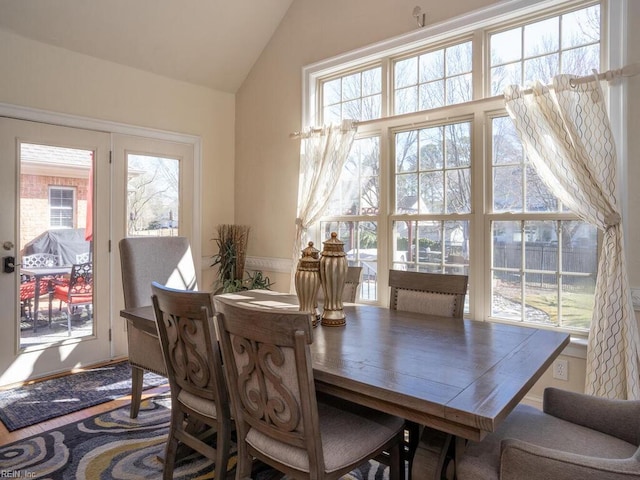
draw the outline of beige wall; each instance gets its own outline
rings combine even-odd
[[[309,0],[295,0],[283,21],[238,93],[236,103],[236,222],[251,225],[252,230],[249,245],[249,255],[290,259],[296,211],[299,141],[289,140],[289,134],[301,128],[301,83],[303,66],[414,30],[417,26],[411,14],[416,1],[362,0],[327,0],[320,2]],[[428,24],[435,23],[493,3],[487,0],[432,2],[426,7]],[[532,397],[539,397],[544,386],[550,384],[579,391],[584,387],[584,359],[571,356],[569,360],[569,382],[553,380],[549,371],[532,391]],[[640,200],[640,188],[631,188],[632,192],[624,198],[628,213],[626,224],[630,234],[627,240],[631,253],[640,249],[640,212],[635,207]],[[640,77],[629,80],[629,132],[640,132]],[[628,45],[640,45],[640,2],[631,0],[630,5]],[[631,285],[640,286],[640,255],[629,255]],[[289,291],[288,274],[271,274],[276,290]],[[640,177],[640,162],[631,160],[627,178],[632,187]],[[640,159],[640,136],[629,140],[629,159]],[[640,50],[630,48],[629,61],[640,62]],[[583,354],[585,349],[575,348],[573,352]]]
[[[0,62],[2,73],[0,77],[0,102],[61,113],[198,136],[202,138],[202,256],[211,256],[214,251],[215,224],[233,222],[234,214],[233,196],[234,192],[234,142],[235,96],[173,80],[29,40],[0,30]],[[203,283],[209,286],[214,280],[206,268]],[[209,266],[206,257],[203,266]]]

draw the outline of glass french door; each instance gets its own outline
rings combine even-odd
[[[0,158],[3,174],[0,178],[0,187],[4,208],[0,209],[0,223],[2,230],[3,271],[0,277],[0,299],[4,306],[1,321],[4,334],[0,338],[0,385],[11,384],[111,358],[111,348],[109,336],[111,327],[109,299],[109,264],[108,257],[109,218],[93,215],[94,210],[109,204],[110,194],[109,133],[4,118],[0,118]]]
[[[183,236],[189,238],[194,259],[197,263],[200,249],[198,184],[195,180],[194,144],[122,134],[113,134],[113,166],[112,249],[112,275],[111,279],[114,317],[116,322],[113,331],[115,354],[127,353],[119,349],[126,344],[126,323],[118,315],[124,304],[118,242],[121,238],[148,236]]]

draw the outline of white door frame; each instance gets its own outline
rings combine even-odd
[[[0,102],[0,116],[20,120],[24,120],[80,129],[100,131],[111,135],[111,149],[113,150],[114,134],[130,135],[165,141],[182,143],[191,145],[193,149],[193,180],[192,215],[190,220],[191,231],[185,234],[190,237],[192,253],[197,266],[196,271],[198,283],[202,283],[201,270],[198,266],[201,261],[201,182],[202,162],[201,139],[197,136],[147,128],[115,122],[100,120],[84,117],[7,104]],[[110,285],[113,285],[114,260],[119,262],[117,240],[113,238],[113,225],[110,225]],[[109,301],[109,313],[113,326],[117,324],[119,313],[115,304],[120,292],[113,292],[111,288],[111,295]],[[122,345],[121,335],[116,334],[111,347],[111,358],[121,356],[123,351],[126,352],[126,343]]]

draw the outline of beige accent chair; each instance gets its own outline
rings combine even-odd
[[[343,290],[343,296],[342,298],[343,302],[353,303],[356,302],[359,285],[361,281],[362,270],[362,266],[348,266],[347,273],[345,283]]]
[[[407,271],[389,270],[389,286],[391,287],[390,308],[396,310],[458,318],[463,318],[464,305],[468,284],[468,277],[464,275],[442,274]]]
[[[624,400],[614,400],[551,388],[544,390],[543,411],[524,405],[517,406],[496,431],[479,442],[469,442],[456,467],[457,480],[548,480],[627,480],[640,479],[640,401]]]
[[[254,458],[296,479],[337,479],[368,460],[388,451],[391,458],[390,480],[400,479],[400,447],[404,423],[402,419],[341,400],[316,395],[310,349],[313,338],[313,328],[308,314],[281,310],[267,310],[238,305],[223,296],[215,296],[216,322],[236,425],[238,449],[237,479],[250,478]]]
[[[390,308],[396,310],[463,319],[465,298],[468,285],[468,276],[463,275],[428,273],[409,271],[389,270],[390,298]],[[417,452],[420,457],[421,468],[433,473],[433,479],[448,478],[452,474],[446,472],[448,459],[447,455],[453,439],[452,436],[431,428],[425,428],[409,421],[406,424],[404,452],[404,459],[408,463],[409,479],[410,479],[417,447],[421,437],[425,438],[424,447]]]
[[[119,243],[125,309],[151,305],[151,283],[154,281],[175,289],[186,290],[197,290],[196,273],[188,239],[184,237],[137,237],[121,239]],[[142,392],[144,371],[149,371],[166,377],[167,373],[156,328],[152,327],[147,329],[137,328],[132,321],[127,320],[127,329],[129,362],[132,368],[132,398],[130,414],[131,418],[136,418],[139,411]]]
[[[221,357],[213,321],[213,309],[211,293],[169,289],[153,281],[151,286],[154,311],[171,390],[171,423],[166,446],[163,470],[163,480],[172,480],[177,450],[181,443],[190,447],[215,462],[215,479],[226,479],[230,452],[232,423],[225,380],[222,370]],[[208,441],[212,432],[216,433],[215,447],[211,446]],[[209,427],[204,436],[199,438],[204,426]]]

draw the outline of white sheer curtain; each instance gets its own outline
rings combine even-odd
[[[610,127],[603,93],[598,80],[585,83],[575,83],[576,76],[561,75],[554,78],[552,89],[539,83],[531,90],[526,92],[520,87],[509,87],[505,92],[507,110],[514,121],[528,157],[547,186],[562,202],[583,219],[604,232],[595,291],[595,304],[588,341],[585,391],[590,394],[612,398],[640,399],[640,375],[638,326],[635,319],[627,275],[620,212],[616,192],[616,156],[614,140]]]
[[[293,258],[295,267],[305,245],[306,230],[321,216],[336,186],[354,140],[356,129],[355,123],[350,120],[344,120],[341,124],[325,126],[321,128],[306,129],[302,134],[297,214]],[[293,290],[293,278],[294,272],[292,272],[292,292]],[[322,251],[321,246],[315,246]]]

